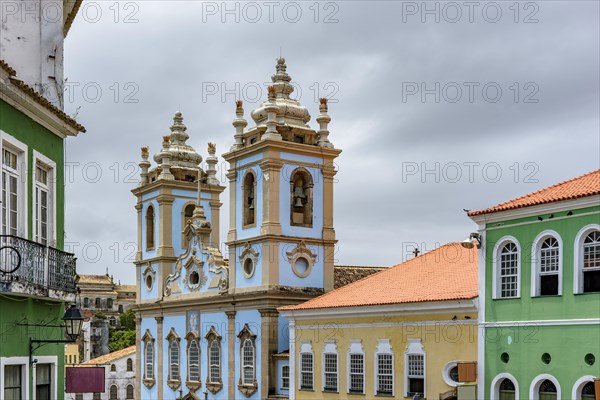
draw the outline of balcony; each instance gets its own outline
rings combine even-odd
[[[42,297],[64,301],[73,301],[76,290],[76,259],[73,254],[64,252],[52,247],[42,245],[20,237],[8,235],[0,235],[0,292],[37,297]]]

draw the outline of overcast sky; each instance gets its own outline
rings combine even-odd
[[[415,244],[425,251],[447,242],[464,240],[476,227],[462,210],[484,208],[599,168],[599,5],[598,1],[480,2],[417,2],[383,1],[297,2],[85,1],[66,39],[65,74],[69,81],[65,110],[86,126],[88,132],[67,140],[66,244],[77,254],[79,273],[103,273],[107,270],[124,283],[134,283],[133,255],[136,238],[136,199],[129,191],[136,186],[140,147],[146,145],[156,154],[178,108],[183,112],[192,146],[206,158],[207,141],[216,142],[219,155],[233,144],[234,99],[244,99],[246,115],[266,99],[266,85],[274,71],[275,59],[282,52],[301,101],[315,118],[318,113],[318,97],[330,97],[330,140],[343,151],[337,162],[339,170],[335,187],[335,227],[338,240],[336,264],[393,265],[408,259]],[[228,191],[222,195],[221,237],[224,241],[228,226]],[[226,165],[221,158],[222,182]]]

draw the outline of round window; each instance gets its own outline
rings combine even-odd
[[[193,271],[190,273],[189,280],[190,285],[194,285],[194,286],[199,284],[199,275],[197,271]]]
[[[585,359],[586,364],[590,365],[590,366],[594,364],[595,362],[595,356],[591,353],[587,353],[589,354],[586,354],[584,359]]]
[[[508,353],[505,352],[501,354],[500,358],[503,363],[508,363],[510,358]]]
[[[307,260],[305,258],[301,257],[300,257],[296,260],[295,264],[297,273],[302,274],[303,274],[307,273],[309,265]]]
[[[148,274],[145,279],[145,283],[148,290],[152,289],[153,283],[153,279],[151,275],[149,274]]]
[[[454,366],[454,367],[450,369],[449,374],[450,379],[454,381],[454,382],[458,382],[458,366]]]
[[[549,353],[544,353],[541,358],[542,362],[545,364],[549,364],[551,361],[551,357]]]
[[[243,271],[246,276],[248,278],[252,276],[254,271],[254,263],[251,258],[247,258],[244,262],[243,267]]]

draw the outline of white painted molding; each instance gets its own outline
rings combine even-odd
[[[514,376],[509,373],[500,373],[493,379],[490,388],[490,400],[499,400],[499,387],[501,383],[504,379],[509,379],[514,384],[515,388],[515,400],[519,400],[519,385],[517,380]]]
[[[550,380],[555,386],[557,391],[557,399],[562,399],[561,393],[561,389],[560,385],[558,381],[554,376],[547,374],[540,374],[533,379],[530,387],[529,396],[529,400],[539,400],[539,388],[542,382],[546,380]]]
[[[573,246],[574,246],[574,259],[573,264],[574,268],[573,293],[578,294],[583,293],[583,273],[582,269],[583,265],[583,242],[585,238],[591,231],[598,230],[600,231],[600,224],[589,224],[580,229],[575,238]]]
[[[530,277],[531,283],[531,297],[535,297],[540,296],[540,279],[541,275],[540,266],[540,256],[541,246],[544,240],[551,237],[556,239],[558,243],[559,249],[558,281],[558,295],[562,296],[563,256],[564,250],[562,238],[555,230],[544,230],[536,236],[532,243],[531,254],[531,273]]]
[[[484,322],[479,326],[483,326],[487,328],[492,327],[510,327],[521,326],[525,327],[540,326],[552,326],[575,325],[596,325],[600,324],[600,318],[595,318],[593,319],[569,319],[547,320],[539,320],[517,321],[508,321],[488,322]]]
[[[596,378],[596,377],[590,375],[586,375],[578,379],[573,386],[572,391],[571,399],[576,400],[581,400],[581,391],[583,388],[583,386],[589,382],[593,383]]]
[[[512,242],[516,245],[518,254],[517,261],[517,267],[518,271],[517,276],[517,297],[506,297],[507,299],[512,298],[521,298],[521,283],[522,267],[521,263],[522,255],[521,246],[518,240],[514,236],[506,235],[499,239],[495,244],[493,249],[492,258],[493,281],[492,282],[492,299],[506,299],[500,296],[500,285],[501,287],[499,272],[499,258],[501,249],[507,242]]]

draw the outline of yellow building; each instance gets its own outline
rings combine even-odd
[[[281,385],[289,387],[290,399],[357,399],[374,397],[445,399],[456,398],[459,381],[474,381],[474,363],[477,357],[477,248],[469,249],[458,243],[450,243],[430,252],[298,305],[282,307],[278,310],[290,321],[290,360],[288,370],[279,372],[285,377]],[[458,378],[459,362],[461,374]]]
[[[65,360],[64,365],[66,370],[66,367],[74,366],[80,363],[80,359],[79,348],[78,344],[74,343],[68,343],[70,344],[65,344]]]

